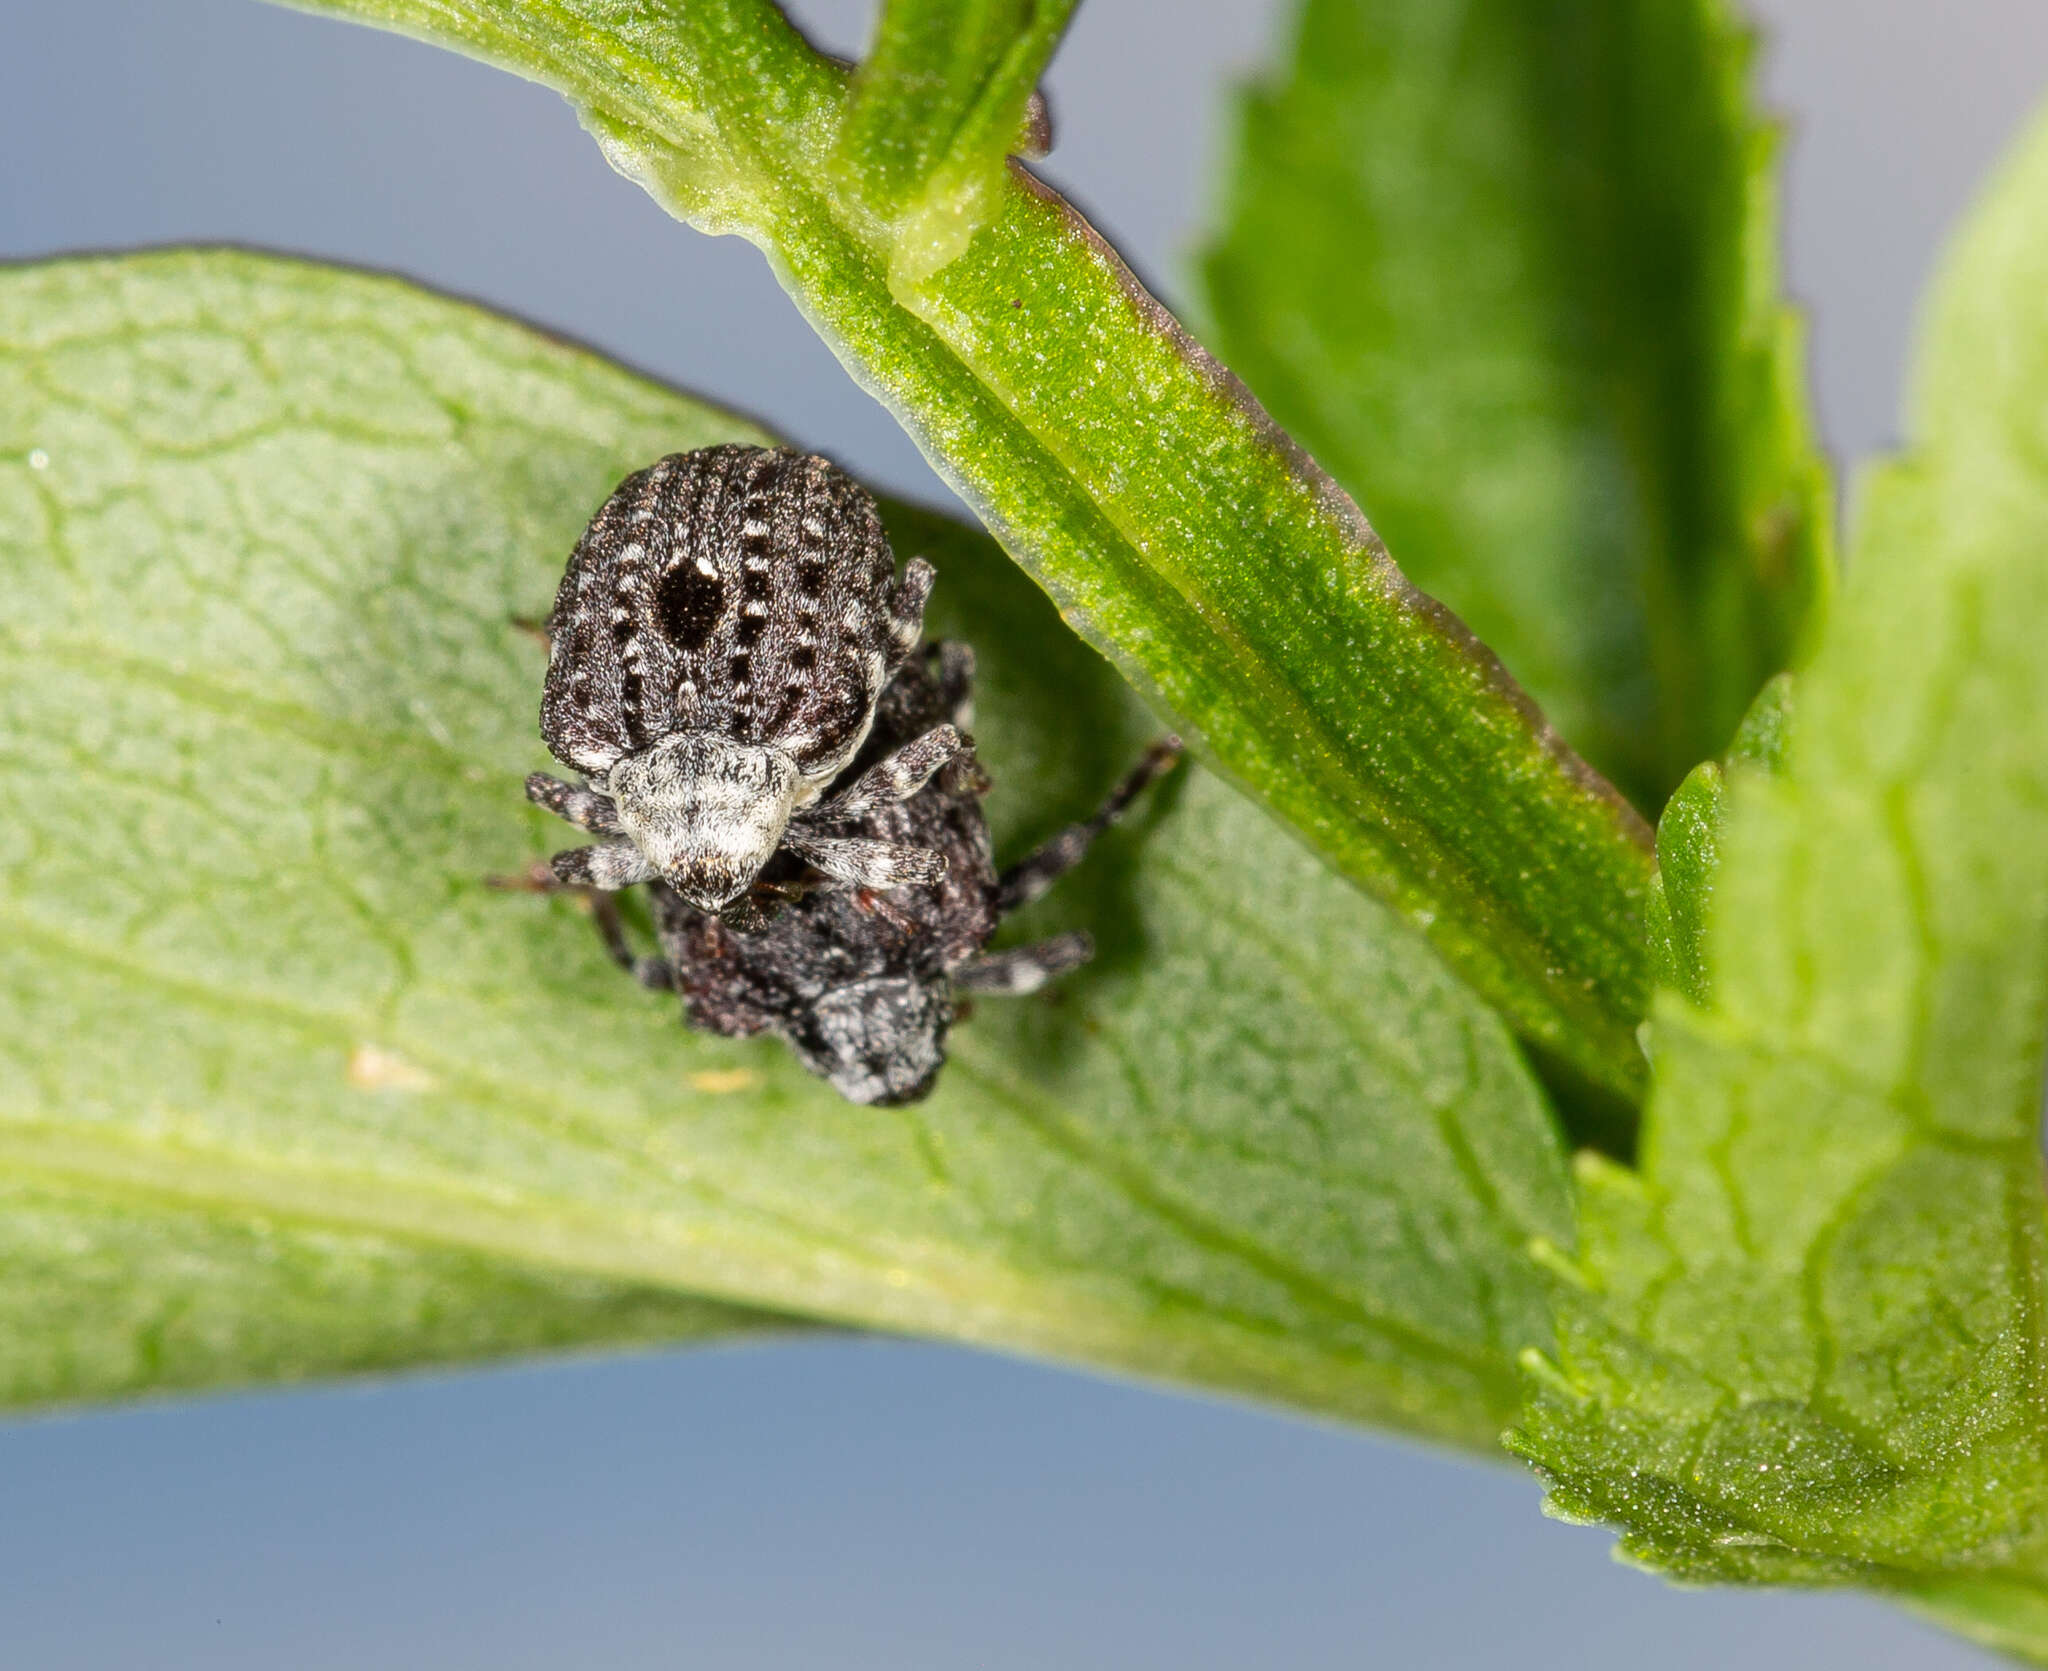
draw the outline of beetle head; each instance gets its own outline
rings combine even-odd
[[[945,985],[908,978],[876,977],[829,990],[814,1004],[808,1026],[791,1033],[790,1043],[808,1068],[829,1080],[846,1099],[864,1105],[894,1106],[919,1101],[929,1093],[944,1062],[944,1039],[953,1019],[953,1006]]]
[[[778,848],[801,786],[796,764],[781,751],[700,731],[677,733],[611,767],[604,788],[616,804],[620,824],[648,860],[680,895],[702,910],[715,911],[743,895]]]

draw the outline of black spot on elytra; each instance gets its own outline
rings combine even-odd
[[[796,587],[801,594],[808,597],[817,597],[822,593],[826,576],[826,567],[823,562],[807,558],[799,563],[796,572]]]
[[[749,569],[745,572],[743,580],[743,589],[746,596],[752,599],[767,599],[771,589],[771,573],[765,569]]]
[[[751,658],[746,655],[734,655],[731,659],[729,665],[732,682],[736,685],[748,683],[751,676]]]
[[[628,652],[633,638],[633,624],[630,617],[623,614],[609,623],[609,630],[615,653],[622,666],[619,701],[622,722],[630,745],[639,748],[644,742],[643,682],[636,662]]]
[[[758,642],[766,626],[766,616],[748,614],[742,616],[735,630],[735,635],[741,645],[750,648]]]
[[[667,636],[679,647],[688,651],[699,647],[707,640],[721,615],[725,597],[724,581],[716,574],[705,574],[695,562],[685,562],[672,569],[660,582],[655,599],[658,618]]]
[[[643,680],[636,667],[628,666],[622,674],[620,689],[620,712],[628,744],[636,749],[645,745],[647,738],[644,720]]]
[[[815,667],[817,658],[815,647],[807,644],[799,644],[790,651],[789,658],[791,666],[801,671],[808,671]]]

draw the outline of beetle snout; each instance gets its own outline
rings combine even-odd
[[[777,851],[800,787],[794,762],[777,750],[700,732],[679,734],[613,767],[607,786],[629,837],[672,887],[700,910],[718,911],[744,894]]]

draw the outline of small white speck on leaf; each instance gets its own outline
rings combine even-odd
[[[687,1081],[693,1089],[709,1094],[728,1094],[747,1090],[756,1083],[756,1073],[746,1067],[720,1070],[704,1070],[688,1074]]]
[[[408,701],[407,709],[434,741],[442,747],[452,749],[457,745],[446,727],[422,698],[415,696]]]
[[[366,1043],[356,1045],[349,1058],[346,1073],[348,1083],[354,1088],[369,1091],[393,1091],[422,1092],[434,1088],[436,1082],[432,1075],[396,1053]]]
[[[27,461],[30,468],[39,471],[46,470],[50,462],[49,454],[41,448],[31,449],[27,456]]]

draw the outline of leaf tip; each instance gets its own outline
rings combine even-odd
[[[1640,1174],[1633,1169],[1594,1149],[1580,1149],[1572,1158],[1573,1175],[1582,1190],[1605,1190],[1622,1191],[1640,1198],[1647,1191]]]
[[[1540,1349],[1532,1346],[1523,1348],[1517,1355],[1517,1367],[1532,1384],[1532,1395],[1549,1394],[1557,1397],[1576,1407],[1586,1405],[1593,1396],[1590,1390],[1571,1378],[1559,1363]],[[1504,1443],[1512,1453],[1541,1468],[1541,1459],[1532,1439],[1518,1430],[1511,1430],[1504,1438]]]
[[[1526,1252],[1531,1261],[1543,1271],[1568,1283],[1575,1288],[1590,1291],[1594,1284],[1590,1272],[1548,1237],[1536,1236],[1526,1244]]]

